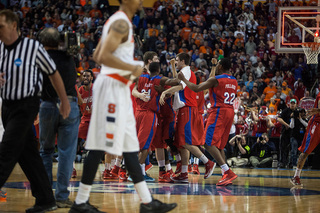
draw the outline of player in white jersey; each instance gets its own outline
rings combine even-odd
[[[119,11],[110,17],[104,26],[102,36],[100,41],[93,56],[95,61],[102,66],[100,74],[97,78],[93,87],[93,106],[90,125],[87,138],[86,149],[90,150],[85,162],[83,170],[83,174],[76,199],[70,211],[71,213],[82,212],[102,212],[88,203],[91,188],[100,160],[105,152],[116,155],[123,155],[127,169],[134,183],[141,200],[140,208],[140,212],[167,212],[175,208],[178,204],[166,204],[152,198],[149,190],[143,178],[137,155],[139,150],[139,143],[137,138],[135,118],[134,117],[128,82],[131,75],[137,77],[141,75],[143,63],[134,61],[133,57],[134,49],[134,43],[131,19],[138,9],[142,9],[142,0],[119,0],[120,4]]]

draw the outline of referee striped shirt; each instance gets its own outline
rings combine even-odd
[[[0,94],[3,100],[19,100],[25,98],[39,96],[41,95],[43,80],[43,73],[50,75],[54,74],[56,70],[56,65],[42,45],[37,41],[32,39],[19,37],[18,40],[11,45],[7,46],[2,42],[0,40],[0,73],[5,73],[4,78],[6,82],[3,87],[0,88]]]

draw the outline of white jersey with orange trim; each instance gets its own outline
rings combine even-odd
[[[129,31],[127,41],[124,41],[126,42],[120,44],[117,49],[113,52],[113,55],[118,58],[122,61],[129,64],[143,66],[143,62],[134,60],[134,44],[133,29],[132,24],[127,15],[122,11],[118,11],[110,17],[104,25],[101,40],[101,42],[104,42],[109,32],[111,26],[115,21],[120,20],[124,20],[128,23],[129,27]],[[128,75],[131,74],[131,71],[124,70],[113,68],[107,66],[102,64],[100,74],[118,74],[122,76]]]

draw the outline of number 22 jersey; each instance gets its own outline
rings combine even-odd
[[[209,90],[209,94],[211,106],[211,108],[218,108],[216,107],[225,108],[233,108],[233,103],[236,97],[237,90],[238,84],[236,78],[228,74],[224,74],[215,77],[219,83],[220,84],[216,87],[210,88]]]

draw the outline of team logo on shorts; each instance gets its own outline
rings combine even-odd
[[[22,63],[22,60],[19,58],[17,58],[14,62],[14,64],[18,67],[20,67]]]

